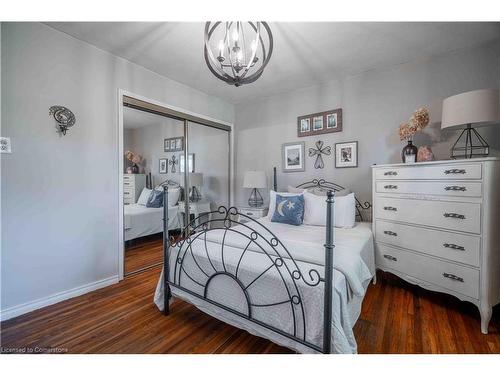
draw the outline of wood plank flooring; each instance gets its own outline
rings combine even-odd
[[[152,300],[160,269],[156,268],[126,278],[123,282],[83,295],[1,323],[1,345],[4,353],[9,348],[39,348],[43,350],[74,353],[292,353],[289,350],[225,324],[201,312],[197,309],[179,300],[174,303],[168,317],[163,316],[153,304]],[[407,283],[389,274],[379,272],[379,283],[370,286],[364,301],[361,315],[354,329],[359,353],[500,353],[500,310],[498,305],[494,310],[489,336],[481,334],[479,314],[474,306],[445,295],[427,291]]]
[[[126,248],[125,253],[125,275],[138,271],[152,265],[160,263],[163,259],[162,242],[162,237],[161,233],[156,235],[152,235],[145,238],[140,238],[132,241],[131,245]]]

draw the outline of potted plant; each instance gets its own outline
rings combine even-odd
[[[402,151],[402,161],[405,163],[415,163],[417,160],[417,155],[418,149],[413,143],[413,138],[415,134],[423,129],[428,125],[429,121],[429,114],[428,110],[424,106],[415,111],[408,121],[404,123],[399,126],[399,135],[401,140],[406,140],[407,144]]]
[[[138,164],[141,164],[143,160],[143,157],[139,154],[134,153],[130,151],[126,151],[125,154],[125,158],[131,162],[132,163],[132,167],[127,168],[127,173],[130,173],[135,174],[139,173],[139,168]]]

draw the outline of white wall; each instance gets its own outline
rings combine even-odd
[[[2,319],[41,305],[52,295],[52,302],[65,297],[59,293],[84,286],[95,287],[95,281],[114,281],[118,274],[118,162],[117,97],[119,88],[217,119],[233,122],[235,110],[231,104],[161,76],[38,23],[3,23],[1,32],[2,80],[2,135],[11,137],[14,148],[12,154],[1,159],[2,199],[1,307],[3,314]],[[56,131],[53,119],[48,116],[49,107],[56,104],[65,105],[76,114],[76,126],[61,137]]]
[[[236,172],[236,202],[246,203],[249,192],[241,188],[244,171],[251,169],[266,170],[271,184],[272,167],[276,166],[281,173],[281,143],[305,140],[306,150],[318,140],[322,140],[332,148],[332,156],[324,157],[325,170],[314,170],[314,158],[306,157],[306,172],[279,174],[277,183],[281,189],[316,177],[320,177],[352,188],[362,200],[371,200],[371,177],[370,164],[401,162],[400,153],[404,145],[397,135],[398,125],[409,117],[414,110],[423,105],[431,106],[431,120],[440,119],[440,102],[447,96],[474,89],[500,86],[500,42],[488,45],[455,52],[428,60],[415,63],[408,63],[382,70],[377,70],[344,79],[251,102],[236,105]],[[297,116],[339,108],[343,108],[343,132],[298,139],[296,128]],[[437,158],[449,158],[449,149],[459,133],[452,131],[441,134],[439,123],[434,123],[414,139],[417,145],[431,145]],[[333,153],[335,142],[359,141],[359,168],[335,169]],[[479,131],[486,136],[493,148],[500,149],[500,129],[483,129]]]

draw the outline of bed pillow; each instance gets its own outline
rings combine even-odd
[[[146,206],[148,200],[152,190],[144,187],[138,199],[137,204],[141,205]]]
[[[323,187],[315,187],[313,188],[307,189],[307,191],[313,194],[320,196],[327,196],[327,192],[330,190]],[[351,190],[347,188],[348,189],[343,189],[335,192],[335,197],[340,197],[345,196],[351,193]]]
[[[163,206],[163,192],[155,189],[151,191],[151,192],[147,202],[146,207],[151,208],[159,208]]]
[[[276,201],[275,210],[271,221],[281,223],[298,226],[302,225],[303,221],[304,211],[304,199],[303,195],[285,196],[277,193],[275,201]]]
[[[304,224],[308,225],[325,226],[326,224],[326,210],[327,206],[325,197],[306,192],[304,195],[305,204],[304,217]],[[335,197],[334,210],[334,226],[340,228],[352,228],[355,224],[355,201],[354,192],[342,197]]]
[[[180,195],[180,188],[176,187],[178,188],[169,188],[168,191],[168,207],[172,207],[176,205],[178,203]]]
[[[275,191],[271,190],[270,189],[269,209],[267,217],[270,221],[271,220],[274,214],[275,209],[276,205],[276,195],[279,194],[283,196],[292,196],[303,195],[303,193],[298,194],[294,193],[288,193],[284,192],[276,193]]]

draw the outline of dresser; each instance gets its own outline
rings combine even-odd
[[[373,183],[373,231],[375,238],[376,264],[377,268],[394,274],[409,282],[430,290],[451,294],[462,300],[471,302],[478,307],[481,318],[481,331],[486,334],[492,313],[492,307],[500,302],[500,158],[485,158],[439,161],[408,164],[374,165],[372,169]]]
[[[124,174],[123,179],[124,200],[124,204],[132,204],[136,203],[142,191],[146,184],[146,174]]]

